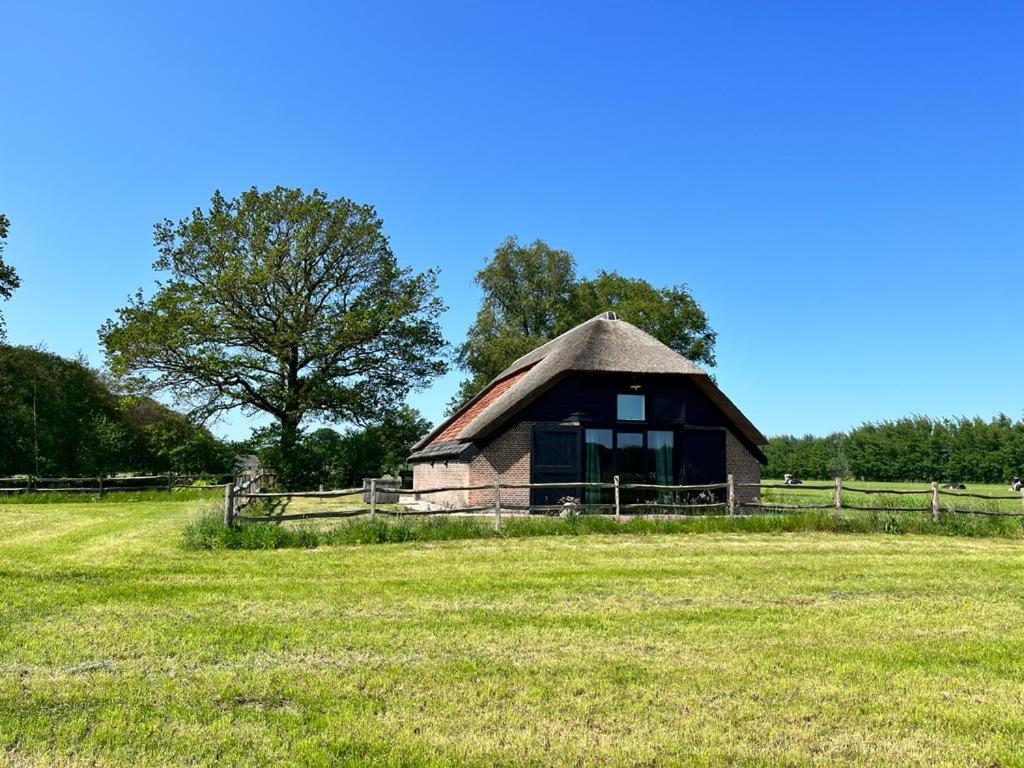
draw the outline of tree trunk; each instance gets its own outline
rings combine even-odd
[[[277,481],[285,490],[301,490],[304,474],[304,468],[301,453],[299,419],[280,419],[280,439],[279,443],[280,453],[280,466],[274,468],[277,472]]]

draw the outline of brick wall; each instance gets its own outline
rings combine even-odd
[[[730,430],[726,430],[726,462],[727,472],[733,475],[735,483],[760,483],[760,462],[741,442]],[[737,503],[753,503],[759,500],[759,488],[744,488],[736,487],[735,494]]]
[[[413,488],[418,491],[435,487],[485,485],[493,485],[496,473],[502,483],[526,484],[530,482],[531,421],[516,423],[485,445],[476,456],[468,462],[420,462],[413,465]],[[488,506],[494,504],[494,491],[490,488],[481,490],[424,494],[419,499],[436,507],[453,508]],[[528,506],[530,497],[529,488],[517,489],[501,489],[501,499],[503,504]]]
[[[470,484],[493,484],[496,473],[502,483],[526,484],[530,482],[531,431],[534,422],[520,422],[514,424],[503,433],[486,445],[470,462],[469,471]],[[502,489],[501,496],[502,503],[513,505],[528,505],[530,496],[529,489]],[[493,503],[493,491],[472,491],[470,495],[470,504],[475,505]]]
[[[413,489],[417,491],[437,487],[464,486],[469,485],[469,464],[464,462],[447,462],[439,461],[435,463],[423,462],[413,464]],[[459,508],[467,506],[467,491],[448,491],[421,495],[420,499],[436,508]]]

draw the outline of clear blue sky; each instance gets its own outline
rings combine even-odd
[[[900,415],[1024,415],[1024,4],[1018,2],[510,3],[335,3],[57,4],[0,2],[0,207],[13,221],[7,256],[23,276],[23,287],[5,307],[11,341],[101,362],[95,330],[137,287],[152,285],[152,223],[185,215],[218,188],[232,195],[249,186],[296,185],[376,204],[400,260],[419,269],[440,266],[447,338],[459,342],[478,304],[472,276],[502,237],[538,238],[574,252],[582,275],[611,268],[661,284],[687,282],[719,332],[717,378],[728,393],[765,432],[819,433]],[[460,377],[454,372],[411,401],[436,420]],[[248,426],[238,418],[219,430],[242,438]]]

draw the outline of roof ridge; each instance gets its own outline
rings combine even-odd
[[[710,379],[704,369],[647,332],[619,318],[609,310],[562,333],[514,361],[453,415],[446,419],[416,445],[416,450],[436,441],[453,439],[468,441],[483,438],[545,391],[555,381],[569,373],[606,372],[683,375],[696,377],[709,396],[754,443],[764,438]]]

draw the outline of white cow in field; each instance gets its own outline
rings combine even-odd
[[[1010,486],[1010,490],[1015,492],[1019,492],[1024,489],[1024,479],[1018,476],[1012,478]]]
[[[784,476],[783,483],[786,485],[799,485],[803,482],[792,474],[786,473]]]

